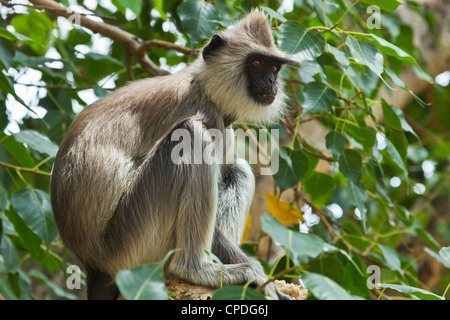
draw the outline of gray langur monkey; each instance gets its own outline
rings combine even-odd
[[[75,119],[68,130],[55,159],[51,183],[51,200],[56,223],[64,243],[81,261],[86,268],[88,299],[115,299],[119,293],[114,281],[117,272],[142,264],[161,261],[170,250],[177,248],[165,265],[166,275],[173,275],[195,284],[218,287],[222,285],[244,284],[249,281],[257,287],[265,283],[267,278],[259,262],[243,253],[238,246],[242,235],[255,186],[254,175],[246,160],[238,159],[232,164],[203,163],[199,164],[172,163],[171,152],[175,144],[170,134],[177,129],[187,130],[193,138],[204,137],[210,127],[223,131],[235,121],[246,120],[263,123],[278,119],[283,111],[286,99],[278,75],[284,64],[296,65],[275,46],[267,16],[257,8],[231,28],[218,32],[202,50],[202,56],[182,71],[172,75],[134,81],[86,107]],[[276,298],[286,298],[270,283],[264,289],[264,294]],[[223,272],[220,266],[209,258],[205,249],[215,254],[225,265],[228,272]]]

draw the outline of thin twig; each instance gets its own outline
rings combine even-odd
[[[132,55],[127,49],[125,59],[126,64],[126,68],[128,76],[131,81],[135,80],[135,79],[132,68]]]
[[[143,55],[148,51],[152,51],[150,50],[154,47],[158,47],[177,51],[182,53],[186,55],[189,55],[198,56],[199,52],[198,50],[192,50],[188,48],[169,42],[161,40],[154,39],[152,40],[148,40],[141,44],[136,53],[139,55]]]
[[[318,114],[314,115],[305,119],[301,118],[299,121],[301,122],[299,123],[304,123],[312,121],[320,118],[325,116],[325,114]]]
[[[297,140],[302,151],[306,152],[307,153],[316,158],[324,160],[328,162],[336,162],[337,160],[331,157],[325,156],[324,154],[320,153],[316,153],[304,147],[303,146],[298,135],[297,136]]]
[[[50,178],[51,177],[51,173],[39,170],[36,168],[26,168],[10,164],[3,162],[0,161],[0,167],[2,167],[12,169],[20,172],[24,172],[36,174],[46,176]]]
[[[306,85],[306,83],[302,81],[296,79],[292,79],[283,77],[282,79],[284,82],[293,83],[301,85]]]
[[[77,91],[81,91],[85,90],[92,89],[92,86],[88,87],[72,87],[60,85],[51,85],[47,84],[47,85],[34,84],[30,84],[24,83],[16,82],[13,84],[27,86],[32,87],[48,89],[63,90]],[[105,90],[111,90],[113,89],[109,89],[105,88]]]

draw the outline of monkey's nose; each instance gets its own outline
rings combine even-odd
[[[277,86],[274,82],[274,84],[272,84],[271,89],[271,93],[274,97],[277,93]]]
[[[266,74],[265,78],[265,82],[267,86],[274,86],[276,82],[275,79],[274,74],[271,72],[270,72]]]

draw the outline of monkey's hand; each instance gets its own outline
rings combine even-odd
[[[256,289],[263,286],[262,292],[265,296],[273,299],[282,300],[292,300],[289,296],[279,291],[276,286],[274,282],[268,282],[268,278],[267,278],[261,265],[257,259],[250,257],[248,257],[250,263],[255,271],[260,274],[260,277],[254,281],[254,282],[250,285]]]

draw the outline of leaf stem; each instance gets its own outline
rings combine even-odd
[[[359,3],[360,0],[358,0],[354,2],[344,13],[339,19],[336,23],[335,26],[337,27],[344,18],[354,6],[358,3]]]

